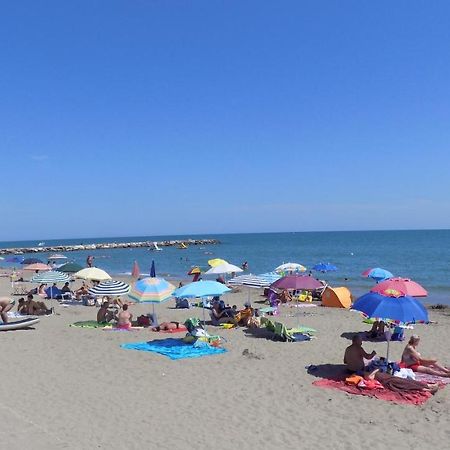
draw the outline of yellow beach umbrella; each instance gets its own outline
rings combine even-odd
[[[77,278],[88,280],[94,280],[99,281],[110,280],[111,278],[109,274],[103,270],[98,268],[93,267],[91,268],[85,268],[79,271],[74,274],[74,277]]]
[[[228,264],[228,262],[223,259],[217,258],[216,258],[208,261],[208,263],[211,267],[215,267],[224,264]]]

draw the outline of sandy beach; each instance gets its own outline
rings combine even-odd
[[[311,384],[319,378],[307,373],[308,365],[341,364],[344,350],[350,342],[346,333],[368,330],[357,313],[333,308],[283,308],[278,320],[292,326],[300,324],[318,329],[317,339],[301,343],[282,343],[246,334],[242,328],[227,330],[210,327],[210,331],[225,337],[226,354],[174,361],[158,354],[120,349],[120,344],[168,337],[146,329],[133,332],[117,332],[69,327],[74,321],[95,319],[97,307],[63,306],[55,303],[56,315],[42,318],[33,330],[2,332],[2,381],[0,390],[2,417],[0,429],[4,449],[91,449],[95,448],[126,449],[151,448],[170,449],[183,447],[203,449],[263,449],[336,448],[355,449],[367,446],[380,449],[388,446],[398,448],[444,448],[450,436],[449,423],[450,388],[443,389],[422,406],[399,405],[375,399],[322,389]],[[430,319],[437,323],[415,326],[414,332],[422,336],[421,354],[436,356],[445,363],[449,363],[448,332],[450,313],[430,311]],[[175,310],[172,301],[156,307],[159,320],[182,320],[194,316],[201,317],[201,309]],[[227,294],[225,301],[241,306],[248,297],[245,289],[239,293]],[[363,347],[385,355],[386,342],[366,342]],[[0,278],[0,296],[10,295],[11,287],[8,278]],[[391,358],[399,359],[405,343],[394,342],[391,346]],[[134,317],[151,311],[150,305],[132,305]],[[252,301],[259,299],[257,291],[252,291]]]

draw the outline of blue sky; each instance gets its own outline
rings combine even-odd
[[[1,227],[0,240],[100,236],[277,231],[431,228],[449,228],[450,56],[450,5],[444,1],[250,1],[93,0],[72,2],[50,1],[21,1],[4,3],[0,17],[0,75]]]

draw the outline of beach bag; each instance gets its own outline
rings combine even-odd
[[[190,304],[188,299],[182,299],[176,298],[176,308],[183,309],[188,309],[190,308]]]
[[[137,318],[137,322],[138,326],[145,327],[149,327],[151,323],[150,324],[150,319],[148,316],[142,315]]]

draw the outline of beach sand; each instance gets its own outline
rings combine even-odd
[[[0,332],[2,354],[1,413],[0,438],[4,449],[126,449],[155,448],[238,449],[361,448],[445,448],[450,438],[450,387],[441,390],[423,406],[398,405],[370,398],[317,388],[311,382],[319,379],[307,373],[306,365],[341,364],[344,350],[350,341],[345,333],[368,330],[357,313],[329,308],[285,308],[277,319],[291,326],[299,324],[318,329],[317,339],[301,343],[284,343],[246,335],[242,329],[222,330],[209,326],[210,333],[218,333],[226,339],[225,347],[229,352],[220,355],[175,361],[153,353],[122,350],[120,343],[144,341],[169,336],[145,330],[130,332],[109,332],[97,329],[84,329],[69,327],[74,321],[95,319],[98,308],[56,305],[56,315],[42,318],[33,330]],[[425,355],[434,355],[445,363],[450,363],[449,335],[450,313],[432,311],[430,315],[435,324],[416,326],[414,332],[422,336],[420,351]],[[156,307],[159,320],[182,320],[192,316],[201,317],[202,309],[174,310],[171,301]],[[240,293],[226,295],[225,301],[241,306],[247,298],[247,289]],[[369,353],[373,348],[382,356],[386,351],[386,343],[364,343]],[[9,295],[12,289],[7,278],[0,278],[0,296]],[[391,344],[391,357],[398,360],[405,344],[396,342]],[[150,305],[132,305],[133,316],[152,311]],[[259,300],[258,291],[252,291],[252,300]]]

